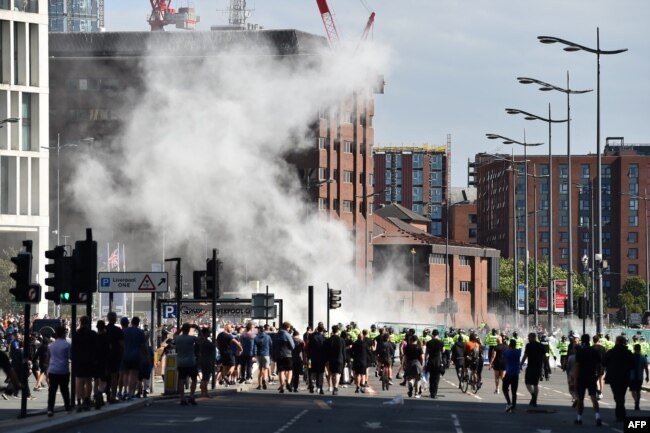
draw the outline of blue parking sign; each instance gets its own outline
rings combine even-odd
[[[100,287],[110,287],[110,278],[106,277],[102,277],[100,280]]]

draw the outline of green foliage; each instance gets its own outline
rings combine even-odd
[[[534,308],[535,302],[535,273],[537,269],[537,283],[538,287],[548,287],[548,260],[536,262],[530,259],[528,269],[529,293],[529,303],[531,308]],[[513,299],[514,281],[514,274],[513,259],[500,258],[500,282],[501,298],[508,299]],[[585,289],[585,285],[579,272],[574,271],[572,280],[573,296],[574,299],[583,296]],[[568,272],[559,267],[553,266],[553,279],[568,279]],[[525,262],[522,260],[518,260],[518,279],[520,284],[525,283],[525,272],[524,274]]]
[[[621,307],[626,306],[628,313],[640,313],[644,312],[646,304],[646,283],[644,279],[638,276],[628,276],[625,280],[624,284],[618,298],[619,304]]]
[[[0,256],[0,309],[3,315],[7,312],[13,310],[11,309],[17,305],[13,302],[14,297],[8,290],[13,287],[15,282],[9,275],[11,273],[15,271],[16,267],[9,259],[17,254],[16,250],[11,249],[9,250],[4,250]]]

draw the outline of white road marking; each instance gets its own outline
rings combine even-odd
[[[456,433],[463,433],[463,431],[461,427],[460,428],[460,423],[456,414],[451,414],[452,420],[453,418],[453,423],[455,427]]]
[[[307,413],[308,411],[306,408],[290,420],[285,424],[276,430],[274,433],[281,433],[293,424],[299,419]]]

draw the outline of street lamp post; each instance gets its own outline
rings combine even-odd
[[[448,199],[446,202],[446,229],[445,236],[446,234],[445,253],[445,297],[444,304],[445,308],[444,315],[444,319],[445,329],[447,326],[447,318],[449,311],[449,297],[450,293],[449,278],[449,213],[450,208],[456,205],[463,204],[467,204],[467,201],[462,201],[450,204]]]
[[[416,251],[413,247],[410,251],[412,258],[412,277],[411,306],[411,312],[415,311],[414,310],[414,302],[415,282],[415,274],[414,276],[415,270],[415,259]]]
[[[524,283],[525,287],[524,298],[524,313],[526,320],[526,326],[528,326],[529,304],[528,294],[529,284],[529,279],[528,270],[529,268],[528,239],[528,179],[529,175],[528,170],[527,147],[532,146],[539,146],[544,143],[527,143],[525,137],[525,131],[524,133],[524,141],[522,142],[499,135],[495,134],[486,134],[488,139],[499,139],[503,140],[504,144],[517,144],[524,147],[524,201],[524,232],[525,246],[524,269]],[[516,174],[520,174],[519,170],[515,170]],[[518,292],[518,287],[515,288]],[[518,310],[518,305],[516,307]]]
[[[597,168],[597,201],[596,206],[597,218],[597,254],[602,256],[602,174],[601,170],[602,160],[600,141],[600,54],[612,55],[627,51],[627,49],[607,50],[601,50],[599,40],[599,29],[597,26],[597,42],[596,49],[591,48],[562,39],[550,36],[538,36],[538,40],[542,43],[547,44],[560,43],[567,46],[563,49],[570,52],[577,51],[584,51],[596,54],[597,64],[597,127],[596,146]],[[601,334],[603,327],[603,312],[602,297],[603,293],[602,280],[602,272],[599,271],[597,281],[596,279],[598,296],[597,295],[598,307],[596,317],[596,332]]]
[[[587,287],[585,287],[582,302],[583,309],[582,307],[583,316],[582,318],[583,324],[582,335],[586,334],[587,300]],[[589,263],[589,259],[587,255],[582,256],[583,273],[585,285],[588,285],[588,280],[587,275]]]
[[[553,230],[553,212],[552,164],[552,123],[558,123],[567,122],[567,119],[556,120],[551,118],[551,106],[549,102],[548,107],[548,118],[541,117],[518,109],[509,108],[505,109],[508,114],[520,114],[524,115],[526,120],[539,120],[548,123],[549,153],[548,159],[549,169],[548,173],[549,177],[549,266],[548,275],[549,297],[548,322],[549,332],[552,332],[553,326],[553,317],[555,306],[553,279],[552,273],[553,239],[554,235]]]
[[[568,187],[568,236],[569,240],[568,245],[568,261],[569,259],[567,290],[567,299],[566,314],[570,317],[573,313],[573,287],[572,283],[573,269],[573,244],[572,221],[572,192],[571,188],[572,180],[572,172],[570,138],[570,124],[571,120],[570,113],[570,95],[587,93],[592,91],[591,89],[585,90],[572,90],[569,85],[570,81],[569,71],[567,71],[567,84],[565,89],[536,79],[525,77],[518,77],[517,80],[522,84],[536,84],[541,86],[538,90],[545,91],[555,90],[566,94],[567,98],[567,155],[568,177],[567,181]]]

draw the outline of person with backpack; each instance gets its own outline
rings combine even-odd
[[[470,333],[469,341],[465,344],[464,348],[466,367],[471,370],[475,370],[477,375],[477,386],[480,390],[482,383],[481,376],[483,363],[482,352],[482,346],[478,340],[475,333]]]

